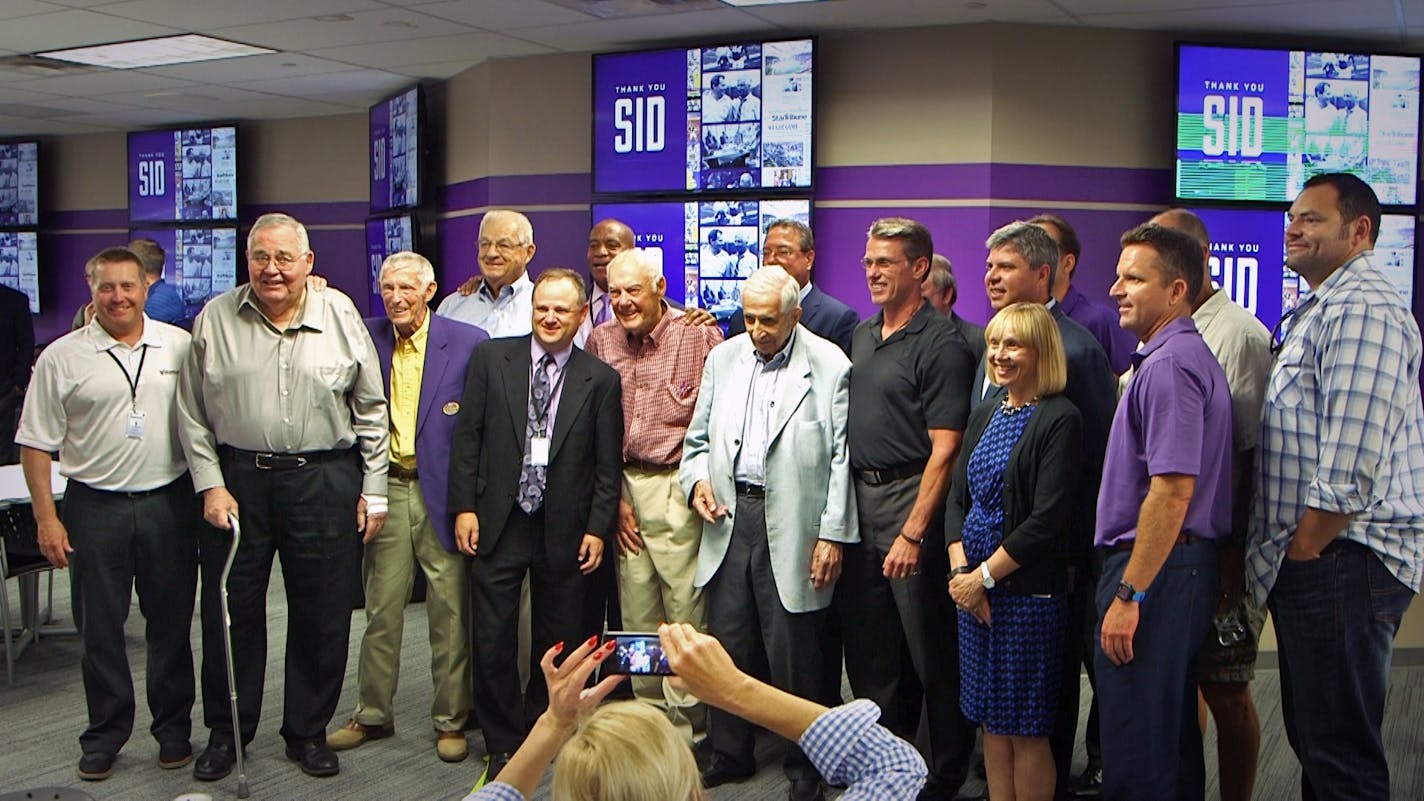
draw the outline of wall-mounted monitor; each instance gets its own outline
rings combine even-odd
[[[0,143],[0,226],[15,227],[34,227],[38,225],[38,198],[39,146],[37,142]]]
[[[185,228],[134,229],[130,232],[131,239],[150,238],[158,242],[166,252],[164,279],[177,288],[184,302],[186,319],[192,320],[210,299],[236,286],[239,281],[238,271],[239,241],[238,231],[234,228]]]
[[[386,218],[368,219],[365,224],[370,294],[372,298],[372,314],[377,313],[383,308],[379,283],[380,268],[386,258],[392,254],[403,251],[416,251],[418,236],[416,220],[412,215],[406,214]]]
[[[1312,175],[1327,172],[1351,172],[1371,184],[1384,205],[1414,205],[1417,201],[1420,137],[1420,56],[1371,53],[1225,47],[1179,44],[1176,143],[1176,195],[1180,202],[1221,201],[1290,202]]]
[[[128,135],[128,171],[130,220],[137,222],[237,221],[237,203],[236,128],[220,127],[133,132]]]
[[[373,213],[394,209],[417,208],[422,200],[423,119],[423,95],[417,85],[371,107],[369,111],[370,163],[370,208]]]
[[[598,193],[764,193],[768,189],[809,190],[813,180],[813,109],[814,39],[799,39],[595,55],[593,66],[594,149],[593,192]]]
[[[615,217],[633,228],[637,246],[662,251],[668,298],[710,310],[723,322],[740,308],[742,281],[762,264],[762,246],[767,228],[778,219],[793,219],[809,225],[811,204],[807,198],[749,200],[731,199],[659,202],[595,203],[591,209],[594,221]]]
[[[1288,221],[1286,214],[1277,210],[1194,208],[1207,227],[1211,241],[1210,269],[1212,277],[1234,301],[1253,313],[1268,329],[1273,328],[1283,315],[1310,294],[1308,284],[1285,265],[1285,231]],[[1415,217],[1403,214],[1384,214],[1381,221],[1381,230],[1371,261],[1392,283],[1407,303],[1412,303],[1416,245]]]
[[[22,292],[27,296],[30,313],[37,316],[40,312],[38,250],[37,233],[32,231],[0,232],[0,283]]]

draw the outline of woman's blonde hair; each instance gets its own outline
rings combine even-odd
[[[1067,370],[1063,344],[1057,323],[1045,306],[1036,303],[1018,302],[1003,308],[990,321],[985,330],[986,343],[1012,336],[1035,351],[1038,357],[1036,397],[1045,397],[1062,392],[1066,384]],[[997,383],[993,378],[993,373],[986,361],[986,371],[991,382]]]
[[[557,757],[552,784],[553,798],[559,801],[704,801],[705,795],[691,749],[662,712],[648,704],[636,701],[622,701],[604,705],[582,721],[573,737],[564,744]]]

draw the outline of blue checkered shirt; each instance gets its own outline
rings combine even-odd
[[[804,732],[798,744],[826,781],[834,785],[845,785],[848,789],[840,797],[841,801],[879,801],[887,799],[913,799],[924,785],[927,774],[926,764],[914,747],[877,724],[882,710],[869,700],[857,700],[822,713]]]
[[[1257,495],[1247,551],[1247,573],[1254,599],[1264,602],[1275,582],[1286,551],[1305,507],[1353,516],[1343,536],[1371,548],[1399,581],[1418,593],[1424,552],[1424,414],[1419,385],[1421,350],[1420,330],[1402,297],[1373,266],[1367,252],[1348,262],[1323,282],[1299,308],[1275,362],[1266,392],[1257,465]]]

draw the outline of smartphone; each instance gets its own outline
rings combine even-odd
[[[668,676],[673,674],[662,648],[658,635],[652,632],[609,631],[606,637],[616,641],[615,651],[605,663],[605,671],[612,673],[635,675]]]

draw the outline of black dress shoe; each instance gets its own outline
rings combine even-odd
[[[788,794],[788,801],[824,801],[825,797],[821,782],[816,779],[793,779],[790,783]]]
[[[724,784],[744,781],[752,776],[756,771],[752,770],[738,770],[733,768],[723,759],[714,759],[711,766],[701,773],[703,786],[710,789]]]
[[[168,770],[184,767],[191,762],[193,754],[191,743],[186,741],[167,742],[160,745],[158,760],[160,768]]]
[[[339,759],[326,743],[324,738],[319,739],[287,743],[285,752],[288,759],[299,763],[301,770],[309,776],[318,777],[329,777],[339,774]]]
[[[488,784],[496,781],[499,774],[512,758],[512,754],[508,752],[499,752],[501,753],[490,754],[486,774],[485,784]]]
[[[1097,799],[1101,794],[1103,771],[1101,765],[1090,761],[1082,772],[1069,783],[1068,789],[1069,797],[1077,799]]]
[[[235,762],[235,745],[231,742],[211,740],[194,762],[193,774],[196,780],[208,782],[219,780],[229,775]]]
[[[112,773],[116,755],[106,752],[90,752],[82,755],[77,768],[77,773],[79,778],[86,781],[99,781],[108,778]]]

